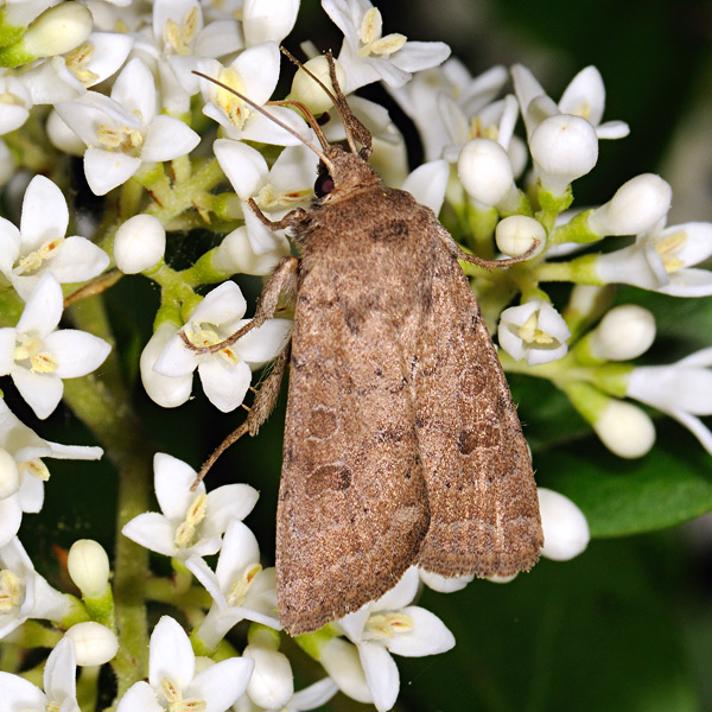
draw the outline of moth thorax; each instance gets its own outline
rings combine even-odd
[[[207,505],[207,496],[204,492],[197,496],[188,509],[184,520],[178,527],[175,534],[174,541],[175,546],[179,548],[186,548],[190,546],[195,542],[199,527],[206,515]]]
[[[12,571],[8,569],[4,569],[0,571],[0,613],[9,613],[19,608],[24,598],[25,588],[23,580]]]

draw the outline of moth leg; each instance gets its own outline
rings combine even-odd
[[[540,244],[540,240],[535,240],[529,250],[517,257],[498,260],[488,260],[479,257],[462,249],[452,238],[448,232],[443,229],[438,231],[438,235],[451,253],[458,259],[481,267],[489,270],[509,267],[529,259],[538,251]]]
[[[262,325],[265,321],[273,316],[279,303],[280,296],[284,293],[289,294],[292,298],[296,293],[296,272],[299,261],[297,257],[285,257],[277,266],[265,285],[259,299],[254,316],[251,321],[223,340],[213,345],[205,347],[199,347],[194,345],[181,330],[180,335],[186,346],[193,351],[205,354],[218,352],[230,346],[252,330]]]
[[[248,434],[253,437],[257,434],[260,428],[273,412],[277,402],[281,385],[289,359],[289,347],[286,347],[274,362],[272,370],[257,388],[255,397],[246,419],[231,433],[226,437],[204,462],[191,486],[192,491],[196,488],[223,453],[244,435]]]
[[[250,198],[247,203],[255,215],[263,224],[273,231],[292,228],[301,224],[308,220],[308,212],[302,208],[296,208],[290,212],[278,221],[272,221],[264,214],[254,200]]]

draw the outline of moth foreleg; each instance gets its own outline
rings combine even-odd
[[[307,211],[302,208],[296,208],[288,213],[278,221],[273,221],[265,215],[254,200],[251,197],[248,201],[248,205],[258,219],[266,226],[273,231],[292,228],[299,225],[308,219]]]

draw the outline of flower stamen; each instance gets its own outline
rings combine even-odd
[[[0,571],[0,613],[8,613],[16,609],[21,605],[24,594],[24,584],[21,578],[9,569],[4,569]]]
[[[194,543],[199,526],[206,517],[207,509],[207,496],[204,492],[197,496],[188,509],[185,519],[177,528],[174,539],[174,544],[181,549],[190,547]]]
[[[382,640],[389,639],[397,635],[409,632],[413,629],[413,621],[411,617],[404,613],[400,612],[389,612],[387,613],[377,613],[370,615],[365,627],[365,631],[370,639]]]
[[[53,258],[57,249],[63,242],[63,238],[60,237],[47,241],[39,248],[29,253],[22,258],[14,269],[14,273],[19,276],[33,274],[42,267],[43,263]]]
[[[193,41],[198,30],[198,24],[199,16],[197,6],[188,11],[180,24],[171,19],[167,20],[164,27],[164,38],[165,42],[176,54],[185,56],[190,54]]]
[[[407,37],[398,33],[392,33],[382,37],[382,16],[378,8],[372,7],[365,14],[362,21],[359,33],[359,38],[362,45],[359,51],[359,56],[366,57],[372,54],[382,56],[389,56],[400,50],[404,46],[407,41]]]
[[[245,568],[233,583],[229,593],[227,597],[227,601],[230,606],[241,606],[245,601],[247,594],[253,583],[257,575],[262,571],[262,567],[258,562]]]

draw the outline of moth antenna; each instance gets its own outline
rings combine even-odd
[[[518,257],[508,258],[497,260],[488,260],[468,252],[461,250],[457,245],[457,258],[461,260],[489,270],[496,269],[507,268],[527,260],[534,256],[538,250],[541,243],[539,240],[534,240],[530,248],[524,253]]]
[[[331,163],[324,153],[318,149],[309,141],[302,136],[290,126],[273,115],[258,104],[228,85],[208,75],[196,70],[192,70],[192,73],[222,88],[236,96],[254,110],[266,117],[292,135],[316,154],[327,166],[331,166]]]
[[[191,491],[195,490],[208,473],[215,463],[226,450],[244,435],[249,432],[248,422],[246,420],[225,438],[215,450],[211,454],[203,464],[197,474],[191,486]]]
[[[325,54],[329,67],[331,81],[334,91],[332,92],[321,79],[312,72],[299,60],[295,57],[284,47],[280,47],[281,52],[294,64],[301,69],[320,86],[334,104],[344,124],[349,145],[353,153],[359,153],[354,139],[358,140],[363,147],[361,156],[366,160],[370,155],[372,148],[372,137],[369,131],[353,113],[339,84],[336,74],[335,61],[332,53],[329,49]]]
[[[308,107],[301,102],[289,99],[272,101],[268,104],[278,106],[291,106],[302,112],[302,113],[312,129],[313,129],[323,149],[327,150],[331,145],[327,139],[321,127],[318,123],[314,114],[310,111]]]

